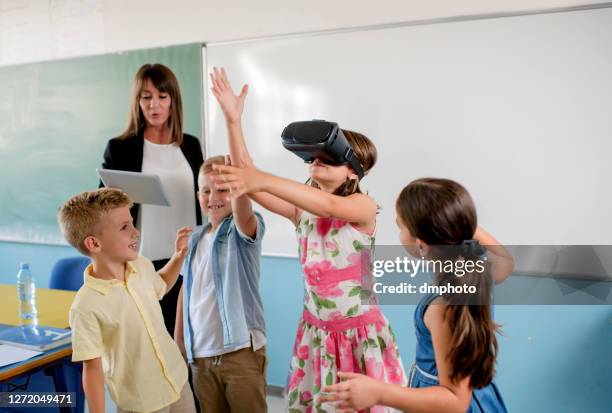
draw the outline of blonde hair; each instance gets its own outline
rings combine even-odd
[[[170,130],[171,141],[179,147],[183,141],[183,117],[182,102],[179,84],[173,72],[167,67],[161,64],[146,64],[140,67],[133,80],[131,88],[128,115],[128,124],[125,130],[120,136],[121,139],[137,136],[139,131],[145,124],[145,119],[140,107],[140,97],[145,80],[150,80],[153,84],[160,92],[167,93],[171,99],[170,112],[168,121],[168,125]]]
[[[213,165],[224,165],[225,163],[225,156],[220,155],[207,158],[200,168],[199,174],[204,175],[208,174],[212,172],[213,172]]]
[[[113,209],[126,206],[131,207],[132,203],[126,194],[120,190],[112,188],[101,188],[95,191],[89,191],[83,192],[71,198],[64,203],[59,210],[58,219],[62,233],[66,240],[81,253],[88,255],[88,252],[84,244],[84,240],[89,236],[99,233],[99,224],[104,215]]]
[[[377,161],[377,149],[371,140],[366,136],[360,133],[351,130],[341,129],[348,142],[351,146],[357,158],[362,165],[365,175],[370,171]],[[349,179],[339,186],[334,192],[335,195],[346,196],[356,193],[362,193],[358,179]],[[306,182],[311,186],[320,189],[318,184],[311,179]]]

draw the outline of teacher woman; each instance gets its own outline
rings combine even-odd
[[[131,89],[127,129],[118,137],[110,139],[104,152],[103,168],[139,172],[158,175],[169,198],[171,207],[135,204],[130,210],[136,226],[141,233],[139,250],[140,254],[152,260],[156,270],[164,266],[172,255],[177,229],[186,226],[193,227],[201,224],[201,213],[196,198],[198,170],[203,162],[201,147],[198,139],[193,136],[183,133],[183,116],[181,95],[177,79],[170,69],[160,64],[145,64],[136,73]],[[177,299],[182,283],[182,276],[160,302],[166,326],[172,337],[174,332]]]

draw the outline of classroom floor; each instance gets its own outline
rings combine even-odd
[[[268,406],[268,412],[271,413],[278,413],[285,412],[285,405],[284,400],[282,397],[274,396],[269,395],[267,398]]]
[[[276,396],[268,395],[267,399],[268,407],[268,413],[284,413],[285,411],[284,398]],[[105,407],[106,405],[105,413],[116,413],[116,407],[109,394],[107,390],[105,390]],[[85,413],[89,413],[87,406],[85,406]]]

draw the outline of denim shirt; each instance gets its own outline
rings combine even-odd
[[[212,249],[209,258],[211,260],[217,303],[223,330],[224,349],[230,350],[245,347],[251,340],[250,331],[258,330],[265,334],[265,324],[262,301],[259,290],[261,243],[265,228],[261,215],[255,211],[257,226],[255,238],[251,239],[238,230],[231,215],[225,218],[219,226],[214,236]],[[192,260],[203,236],[210,230],[211,224],[194,228],[188,244],[188,253],[185,260],[182,272],[184,276],[183,307],[183,332],[188,361],[193,363],[193,331],[190,321],[189,310],[191,291],[193,285]]]
[[[416,360],[412,367],[409,377],[409,387],[416,388],[421,388],[435,386],[439,386],[439,379],[431,333],[424,321],[425,311],[432,301],[439,296],[436,294],[428,294],[423,297],[417,306],[414,317],[415,329],[417,343],[416,350]],[[508,413],[500,392],[494,379],[490,384],[478,389],[472,389],[472,396],[469,408],[465,413],[486,413],[490,412],[499,413]]]

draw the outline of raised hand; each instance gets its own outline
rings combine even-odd
[[[211,179],[218,190],[229,190],[233,199],[248,193],[258,192],[262,190],[264,183],[266,174],[257,170],[253,167],[246,167],[242,168],[226,165],[213,165],[213,169],[218,173],[211,175]]]
[[[213,85],[211,89],[219,104],[223,112],[227,122],[239,122],[244,108],[244,104],[248,91],[248,85],[243,85],[240,95],[235,95],[230,83],[225,72],[224,68],[213,67],[213,71],[210,75],[211,81]]]
[[[181,227],[177,232],[177,237],[175,241],[175,254],[177,257],[182,259],[186,256],[188,248],[188,243],[189,237],[192,231],[191,227]]]

